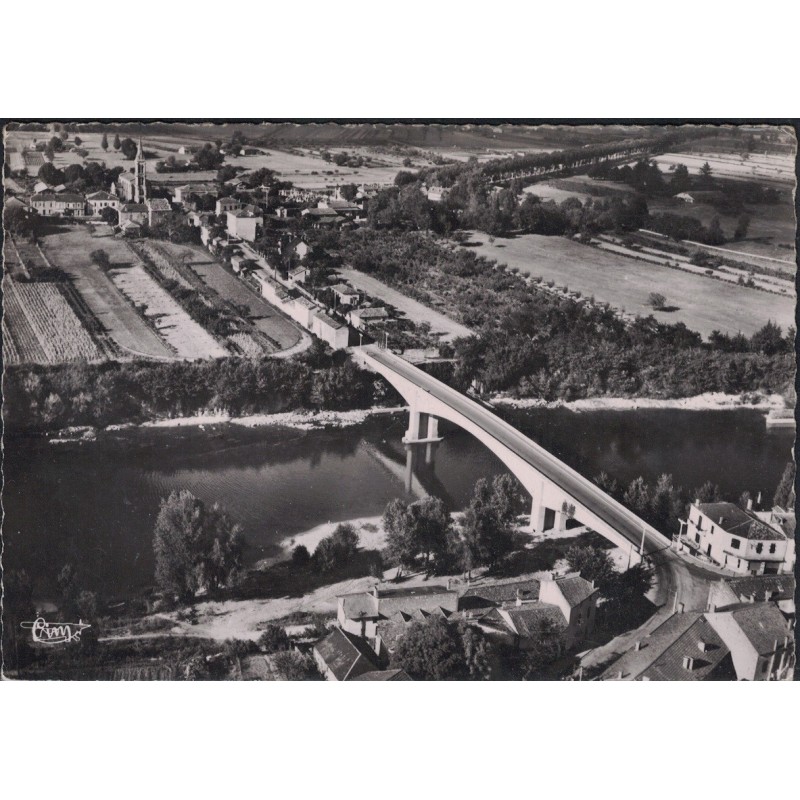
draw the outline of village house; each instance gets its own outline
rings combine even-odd
[[[442,202],[449,196],[449,190],[440,186],[433,186],[426,189],[426,195],[428,200],[432,202]]]
[[[314,312],[318,309],[317,305],[307,298],[303,297],[295,297],[286,310],[288,314],[306,329],[312,330]]]
[[[458,611],[458,592],[442,585],[422,586],[403,588],[382,588],[377,584],[368,591],[337,596],[337,622],[341,628],[351,634],[370,642],[373,654],[378,656],[383,664],[387,662],[397,640],[404,634],[408,624],[416,620],[424,620],[434,614],[446,619]]]
[[[308,268],[304,266],[299,266],[289,270],[288,275],[288,279],[291,284],[305,284],[307,278],[310,272]]]
[[[675,195],[675,199],[681,200],[685,203],[690,204],[694,204],[694,198],[691,193],[686,192],[682,192]]]
[[[337,305],[357,305],[360,299],[359,291],[346,284],[341,283],[330,287],[329,288],[335,296]]]
[[[666,680],[675,681],[732,680],[736,677],[729,647],[701,612],[685,612],[673,614],[647,635],[634,641],[626,651],[600,674],[599,680],[636,681]]]
[[[738,680],[759,681],[792,680],[795,661],[795,646],[793,621],[786,619],[777,606],[771,603],[756,603],[725,611],[706,612],[705,618],[730,650],[736,674]]]
[[[89,213],[93,216],[100,216],[101,211],[105,208],[112,208],[118,211],[120,204],[119,198],[115,195],[105,191],[98,191],[86,196],[86,202],[89,207]]]
[[[353,678],[354,681],[409,681],[413,679],[402,669],[386,669],[362,673]]]
[[[226,212],[227,230],[230,235],[252,242],[257,238],[257,228],[263,225],[263,217],[259,209],[254,206],[245,206],[245,207]]]
[[[180,186],[174,187],[173,192],[173,202],[183,205],[187,203],[190,195],[205,196],[216,195],[217,191],[216,187],[212,184],[195,183],[191,183]]]
[[[150,227],[168,219],[172,213],[172,209],[169,201],[163,198],[148,198],[144,201],[148,212],[148,223]]]
[[[213,212],[206,212],[192,211],[188,213],[187,218],[188,224],[197,227],[208,226],[215,216]]]
[[[329,345],[335,350],[346,348],[349,343],[349,328],[346,323],[337,320],[320,310],[313,313],[311,321],[311,332]]]
[[[503,587],[502,593],[514,590],[515,594],[513,605],[505,599],[497,606],[479,617],[480,627],[488,626],[503,634],[510,635],[515,646],[522,650],[529,649],[537,644],[543,629],[547,628],[558,634],[560,645],[564,651],[570,651],[584,643],[591,635],[594,629],[599,591],[593,584],[576,573],[560,577],[553,577],[538,582],[538,593],[533,586],[514,586],[513,582]],[[474,607],[476,594],[467,602]]]
[[[349,311],[347,317],[350,324],[360,331],[366,331],[369,325],[375,323],[384,322],[391,318],[385,307],[365,307],[363,308],[357,308]]]
[[[145,204],[125,203],[119,207],[118,211],[120,228],[126,222],[131,222],[136,223],[141,226],[148,222],[149,214],[148,208]]]
[[[216,215],[220,216],[227,213],[227,212],[239,209],[243,207],[243,203],[235,198],[233,197],[224,197],[217,199],[215,209]]]
[[[328,635],[314,645],[313,652],[314,660],[325,679],[331,681],[342,681],[351,680],[366,673],[379,671],[380,666],[378,657],[365,639],[339,628],[334,628]]]
[[[82,195],[64,192],[60,194],[48,191],[31,196],[30,205],[33,210],[43,216],[70,216],[75,217],[84,216],[86,205],[86,199]]]
[[[789,570],[791,566],[787,563],[788,543],[785,533],[761,520],[750,510],[744,510],[731,502],[701,503],[696,501],[690,507],[686,532],[680,539],[680,544],[720,566],[741,574],[775,574]]]
[[[750,576],[722,578],[710,585],[706,609],[711,612],[727,610],[734,607],[759,602],[773,602],[787,619],[795,616],[795,596],[796,583],[794,575],[789,574]]]

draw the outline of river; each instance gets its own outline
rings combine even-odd
[[[343,429],[307,432],[273,427],[249,429],[232,423],[198,428],[135,429],[102,433],[95,442],[55,445],[38,438],[10,437],[5,442],[4,532],[6,569],[25,568],[34,579],[38,597],[51,594],[57,572],[68,562],[81,566],[82,582],[109,597],[125,597],[151,583],[153,572],[152,533],[160,499],[174,489],[188,488],[207,503],[220,502],[245,528],[248,562],[277,554],[279,541],[323,522],[380,514],[389,500],[404,493],[405,452],[401,441],[406,415],[372,418],[364,424]],[[589,478],[603,470],[623,483],[641,475],[652,482],[663,472],[673,473],[676,484],[694,488],[709,480],[719,484],[726,498],[736,500],[744,490],[770,498],[791,455],[794,432],[766,432],[762,414],[745,411],[689,411],[657,410],[572,412],[563,408],[503,412],[517,427]],[[443,442],[437,446],[433,468],[419,467],[417,484],[443,498],[454,510],[465,507],[476,479],[504,471],[501,463],[471,435],[442,422]]]

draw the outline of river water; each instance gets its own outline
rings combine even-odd
[[[251,429],[229,424],[187,429],[136,429],[102,434],[96,442],[55,445],[37,438],[11,437],[5,443],[4,533],[6,569],[24,568],[35,580],[38,595],[51,594],[55,577],[66,562],[80,565],[83,583],[110,596],[125,596],[153,582],[152,532],[160,499],[174,489],[188,488],[206,502],[220,502],[244,526],[250,562],[279,553],[278,542],[323,522],[380,514],[390,498],[404,495],[405,450],[401,440],[406,423],[405,414],[391,417],[374,417],[362,425],[343,429],[307,432],[273,427]],[[673,473],[676,484],[694,488],[709,480],[719,484],[727,499],[736,500],[744,489],[770,498],[791,455],[794,432],[767,432],[762,414],[745,411],[708,412],[663,410],[574,413],[564,409],[503,412],[520,429],[589,478],[603,470],[623,483],[641,475],[652,482],[663,472]],[[437,446],[433,467],[419,466],[414,484],[444,499],[454,510],[465,507],[476,479],[504,471],[503,465],[471,435],[442,422],[443,442]]]

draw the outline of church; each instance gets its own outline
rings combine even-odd
[[[146,163],[143,151],[142,142],[140,137],[133,172],[129,173],[122,173],[117,180],[117,185],[118,193],[122,200],[129,203],[142,204],[145,202],[147,196],[146,177],[145,179],[146,167]]]

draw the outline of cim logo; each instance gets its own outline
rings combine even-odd
[[[48,623],[44,618],[40,617],[32,622],[22,622],[20,627],[32,630],[32,638],[34,642],[44,644],[60,644],[80,641],[81,631],[92,626],[81,622],[75,623]]]

